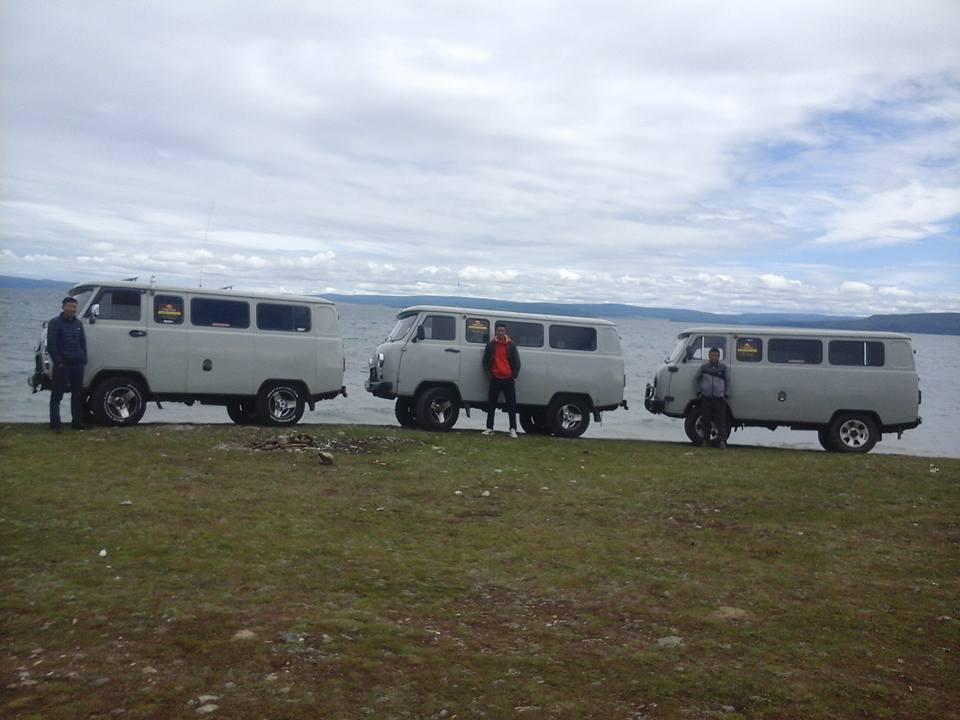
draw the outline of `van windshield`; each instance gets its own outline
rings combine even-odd
[[[70,291],[70,295],[76,299],[78,303],[78,312],[82,315],[86,305],[89,300],[93,290],[93,287],[87,286],[81,286]]]
[[[418,315],[414,314],[400,318],[394,327],[385,339],[384,342],[392,342],[401,339],[406,336],[409,331],[416,321]]]
[[[671,364],[677,361],[680,357],[687,342],[687,338],[680,339],[675,347],[665,360],[665,363]]]

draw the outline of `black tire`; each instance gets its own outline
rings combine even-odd
[[[416,405],[416,422],[422,429],[430,431],[443,432],[449,431],[455,424],[459,416],[460,407],[459,398],[452,389],[440,386],[427,389],[419,395]]]
[[[414,402],[411,398],[397,397],[395,404],[395,417],[401,426],[407,428],[413,428],[417,427],[416,416]]]
[[[859,413],[841,413],[836,416],[830,426],[829,433],[829,439],[835,451],[843,453],[867,453],[874,447],[879,438],[879,430],[876,423],[870,416]]]
[[[146,408],[145,392],[140,382],[132,378],[121,376],[107,377],[96,386],[93,392],[91,409],[97,424],[109,426],[131,426],[137,424],[143,416]]]
[[[684,427],[685,432],[689,440],[696,446],[702,446],[705,441],[702,428],[702,420],[700,406],[696,406],[690,410],[685,418]],[[724,437],[721,438],[715,426],[711,424],[711,431],[709,440],[705,440],[711,445],[717,445],[721,440],[725,442],[729,439],[731,421],[728,415],[727,431]]]
[[[250,425],[259,423],[259,416],[257,413],[257,402],[255,398],[240,400],[231,400],[227,402],[226,407],[227,412],[231,420],[238,425]]]
[[[581,436],[590,425],[590,408],[586,401],[578,397],[572,396],[562,396],[557,398],[549,405],[546,415],[546,424],[550,432],[558,437],[573,438]]]
[[[302,417],[305,406],[305,400],[303,388],[298,383],[288,382],[273,382],[265,385],[261,390],[257,399],[257,414],[262,422],[272,426],[291,426],[297,424]]]
[[[832,442],[829,428],[820,428],[818,431],[818,440],[825,451],[830,452],[837,452],[836,448]]]
[[[519,423],[526,434],[549,434],[550,430],[547,426],[546,417],[546,412],[542,410],[529,412],[523,411],[519,412]]]

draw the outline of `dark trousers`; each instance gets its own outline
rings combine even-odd
[[[60,404],[65,392],[71,392],[71,417],[73,426],[80,426],[84,423],[83,385],[84,365],[60,365],[53,368],[52,388],[50,400],[50,423],[53,428],[61,425]]]
[[[710,427],[711,423],[717,428],[719,440],[725,440],[728,432],[727,424],[728,420],[726,400],[722,397],[703,397],[701,400],[701,414],[702,430],[705,441],[709,441],[710,437]]]
[[[507,412],[509,413],[509,427],[515,430],[517,426],[516,423],[516,401],[515,382],[513,378],[503,379],[491,378],[488,396],[488,404],[486,424],[487,429],[493,429],[494,425],[494,414],[496,410],[496,404],[501,393],[503,394]]]

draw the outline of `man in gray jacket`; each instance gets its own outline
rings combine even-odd
[[[726,365],[720,362],[720,350],[716,347],[712,347],[708,354],[708,361],[702,364],[695,377],[700,399],[701,417],[704,439],[708,441],[710,436],[711,423],[716,426],[719,440],[718,447],[726,448],[726,438],[729,432],[727,425],[728,416],[726,400],[730,387],[730,374]]]

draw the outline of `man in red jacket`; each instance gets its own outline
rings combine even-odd
[[[511,438],[517,438],[516,421],[516,403],[515,380],[520,370],[519,352],[507,334],[507,328],[504,322],[496,322],[495,327],[495,338],[486,345],[482,362],[484,371],[490,378],[487,413],[486,428],[483,432],[484,435],[493,435],[494,417],[497,402],[502,392],[509,417],[509,433]]]

